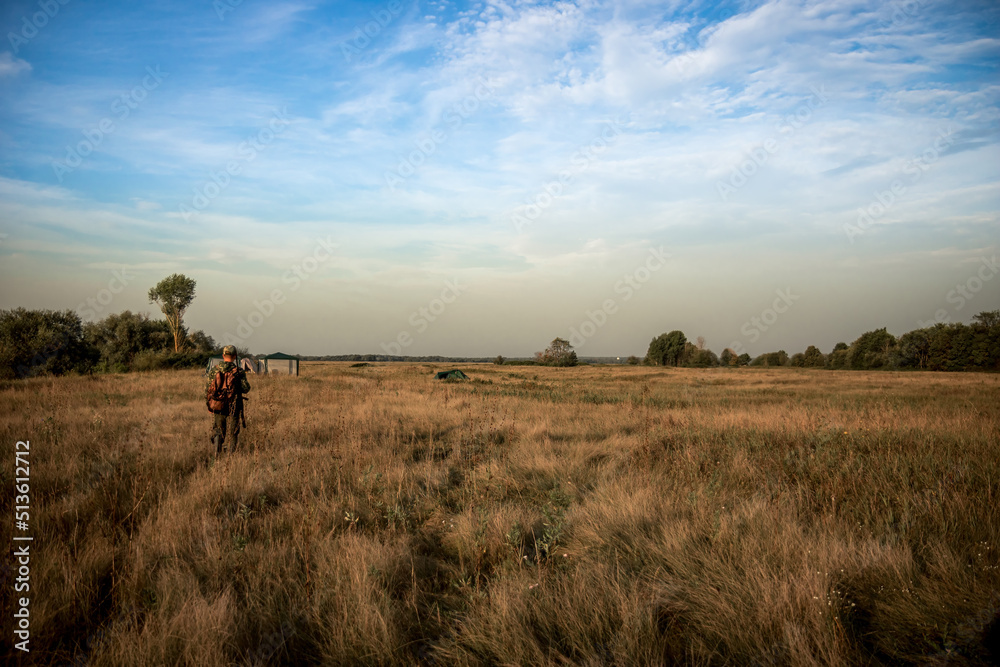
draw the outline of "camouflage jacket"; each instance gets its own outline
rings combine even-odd
[[[225,361],[213,367],[208,373],[208,379],[205,386],[205,390],[206,394],[216,376],[220,373],[225,373],[235,368],[238,382],[239,394],[245,394],[249,392],[251,387],[246,377],[245,371],[237,366],[235,362],[227,362]]]

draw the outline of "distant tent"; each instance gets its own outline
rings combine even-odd
[[[260,364],[255,358],[248,356],[242,356],[237,358],[239,366],[248,372],[254,373],[258,373],[261,371]],[[217,365],[223,363],[223,358],[220,356],[216,357],[211,357],[208,362],[206,371],[209,372]]]
[[[254,373],[258,373],[259,371],[260,365],[258,361],[252,357],[241,357],[238,361],[240,367],[247,371]]]
[[[440,380],[449,379],[469,379],[468,376],[460,370],[454,370],[437,372],[434,378]]]
[[[260,358],[260,372],[267,374],[282,374],[299,376],[299,357],[278,352],[272,354],[266,355]]]

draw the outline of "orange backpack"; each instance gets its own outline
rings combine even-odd
[[[208,410],[214,413],[229,413],[237,393],[239,368],[235,366],[227,372],[218,370],[209,385],[206,392],[206,403]]]

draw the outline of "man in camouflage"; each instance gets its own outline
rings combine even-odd
[[[211,434],[212,443],[216,446],[216,455],[224,451],[224,445],[228,439],[229,443],[228,450],[235,452],[243,418],[243,395],[250,391],[250,385],[243,370],[236,364],[236,350],[234,346],[228,345],[223,348],[223,362],[210,370],[206,390],[206,404],[214,416]],[[231,396],[221,396],[219,390],[223,386],[231,387]]]

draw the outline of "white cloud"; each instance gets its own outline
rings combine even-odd
[[[205,38],[213,69],[177,71],[66,182],[72,190],[0,178],[0,218],[10,222],[4,249],[39,255],[47,248],[71,264],[83,256],[91,267],[127,254],[151,267],[195,269],[220,280],[266,288],[327,233],[345,248],[310,285],[324,285],[309,307],[329,308],[330,300],[349,299],[381,317],[424,299],[445,266],[489,282],[501,309],[550,284],[573,317],[592,289],[602,289],[650,243],[676,245],[678,265],[688,270],[672,293],[769,294],[786,272],[808,282],[819,270],[838,270],[854,252],[858,276],[890,253],[884,248],[908,243],[900,266],[914,273],[927,247],[981,248],[997,224],[999,86],[989,78],[955,75],[955,69],[995,60],[998,45],[929,3],[908,20],[888,25],[889,10],[872,2],[762,2],[722,21],[664,3],[587,1],[578,3],[489,2],[456,16],[446,5],[401,14],[355,59],[346,63],[336,37],[350,34],[357,17],[322,24],[308,4],[288,3],[264,9],[245,3],[225,17],[240,39],[224,30]],[[5,155],[21,174],[59,157],[107,112],[109,101],[136,82],[102,75],[88,80],[55,76],[28,84],[16,103],[0,102],[4,120],[32,131],[4,137]],[[840,228],[931,144],[942,128],[955,125],[959,139],[854,248],[844,238]],[[240,142],[286,104],[294,121],[188,225],[176,207],[233,157]],[[509,217],[568,167],[574,177],[534,224],[518,234]],[[769,138],[779,147],[726,202],[715,188]],[[383,178],[436,130],[444,135],[394,193]],[[610,118],[628,116],[621,133],[580,170],[576,163]],[[454,127],[445,116],[474,91],[482,77],[494,91]],[[790,131],[784,119],[802,109],[818,86],[829,96]],[[728,283],[697,262],[731,261]],[[268,42],[266,58],[246,52]],[[643,298],[667,299],[650,289]]]
[[[0,201],[14,200],[21,201],[33,201],[37,202],[53,200],[62,201],[70,200],[74,198],[70,190],[55,186],[49,186],[37,183],[0,176]]]
[[[0,52],[0,78],[16,76],[22,72],[32,70],[31,65],[26,61],[15,57],[9,52]]]
[[[285,2],[287,3],[263,4],[253,8],[248,3],[234,11],[251,10],[246,19],[240,26],[240,42],[247,44],[251,44],[256,47],[264,43],[272,41],[286,34],[294,23],[300,19],[300,15],[308,12],[314,8],[312,4],[297,2]]]

